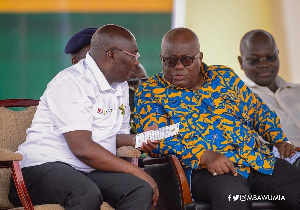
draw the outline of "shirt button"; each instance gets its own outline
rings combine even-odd
[[[213,140],[216,140],[218,137],[218,135],[216,134],[213,135]]]

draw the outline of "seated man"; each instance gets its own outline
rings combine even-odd
[[[286,209],[300,209],[300,169],[279,158],[275,158],[273,154],[266,145],[260,143],[258,136],[262,136],[265,140],[276,146],[281,154],[287,157],[295,152],[293,145],[288,143],[285,135],[281,129],[277,115],[269,109],[267,105],[243,83],[233,70],[225,66],[209,66],[202,62],[203,57],[197,35],[192,31],[186,28],[175,28],[166,33],[162,39],[161,50],[162,72],[150,78],[139,87],[135,96],[135,115],[138,133],[150,125],[156,124],[160,127],[180,123],[179,134],[162,139],[148,155],[153,156],[159,156],[170,154],[176,155],[184,168],[192,168],[191,187],[193,198],[197,201],[203,200],[210,203],[212,209],[251,209],[251,200],[237,199],[233,201],[232,197],[237,198],[246,195],[261,195],[280,196],[278,200],[271,201]]]
[[[86,28],[82,30],[73,35],[68,42],[65,47],[65,52],[66,54],[70,54],[71,60],[71,61],[73,65],[77,63],[82,59],[86,57],[87,52],[90,51],[90,47],[91,39],[97,28]],[[129,89],[129,99],[130,113],[131,111],[130,118],[130,123],[131,127],[130,132],[132,134],[137,134],[135,125],[134,120],[133,109],[134,111],[134,94],[136,90],[142,82],[149,78],[146,71],[144,67],[140,62],[139,65],[137,65],[135,70],[131,76],[130,80],[128,81]]]
[[[127,82],[138,63],[138,48],[134,37],[131,32],[124,28],[116,25],[105,25],[97,30],[92,38],[90,52],[76,64],[60,72],[48,85],[42,97],[31,126],[27,131],[26,141],[17,150],[23,155],[23,159],[20,163],[25,182],[31,198],[34,205],[58,203],[66,209],[77,210],[99,210],[104,200],[116,209],[150,209],[151,200],[155,205],[158,197],[157,184],[148,174],[138,167],[116,156],[116,148],[122,146],[134,146],[134,135],[130,135],[129,119],[130,115],[128,95],[129,91]],[[13,183],[8,197],[14,206],[22,206]]]
[[[269,33],[263,30],[253,30],[248,32],[242,37],[240,45],[240,51],[241,55],[237,57],[241,67],[241,69],[246,72],[242,79],[245,83],[254,93],[258,94],[269,107],[271,110],[275,111],[279,118],[282,129],[290,142],[299,148],[300,146],[300,97],[298,97],[300,90],[300,84],[296,84],[288,83],[278,76],[279,68],[279,59],[277,46],[274,37]],[[294,161],[297,156],[295,156],[289,161]]]

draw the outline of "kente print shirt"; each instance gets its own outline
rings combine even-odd
[[[208,66],[203,62],[201,66],[201,71],[205,79],[205,83],[197,90],[186,89],[177,87],[167,81],[162,72],[152,77],[140,86],[135,96],[135,116],[138,134],[153,124],[158,124],[159,128],[172,124],[180,122],[180,127],[179,134],[161,140],[157,149],[153,150],[149,155],[155,157],[171,154],[176,155],[184,168],[201,169],[200,161],[203,153],[207,150],[209,150],[223,154],[229,158],[237,167],[238,173],[247,178],[250,172],[250,167],[264,174],[272,174],[275,163],[275,159],[272,153],[266,145],[262,144],[259,139],[259,135],[269,142],[273,145],[277,142],[284,141],[288,141],[281,128],[279,119],[257,95],[252,92],[236,74],[233,70],[225,66]]]

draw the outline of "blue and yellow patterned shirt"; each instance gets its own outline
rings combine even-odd
[[[288,141],[280,126],[280,121],[275,112],[271,111],[265,103],[244,84],[231,68],[223,66],[208,66],[202,62],[201,71],[205,79],[203,86],[196,90],[186,89],[175,86],[167,81],[162,73],[156,75],[152,77],[140,87],[135,96],[135,116],[138,134],[148,127],[156,123],[160,127],[180,122],[180,128],[179,132],[176,136],[163,139],[158,146],[158,149],[153,150],[149,155],[155,157],[170,154],[176,155],[184,168],[201,169],[200,161],[203,153],[207,150],[221,153],[228,157],[235,165],[240,165],[237,169],[241,175],[247,178],[250,172],[250,167],[264,174],[272,174],[275,163],[275,159],[272,153],[267,146],[261,143],[258,137],[259,135],[272,144],[281,141]]]

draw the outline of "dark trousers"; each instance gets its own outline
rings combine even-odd
[[[43,204],[59,204],[66,209],[79,210],[99,210],[104,200],[116,209],[122,209],[126,210],[131,209],[135,210],[150,209],[153,191],[150,185],[146,182],[132,175],[124,173],[112,173],[100,171],[93,171],[89,173],[85,173],[78,171],[66,164],[59,162],[54,162],[50,163],[46,163],[38,166],[28,167],[22,169],[24,180],[31,198],[34,205]],[[9,199],[14,206],[22,206],[16,191],[16,189],[12,179],[9,195]]]
[[[272,175],[266,175],[258,172],[252,169],[248,178],[246,179],[239,174],[236,178],[231,174],[218,176],[214,176],[205,169],[195,170],[193,171],[191,181],[192,187],[191,185],[192,194],[194,199],[209,202],[213,210],[214,209],[251,209],[251,199],[245,199],[247,195],[270,195],[265,197],[267,201],[273,202],[281,208],[284,209],[300,209],[300,168],[297,167],[281,159],[276,158],[276,164]]]

